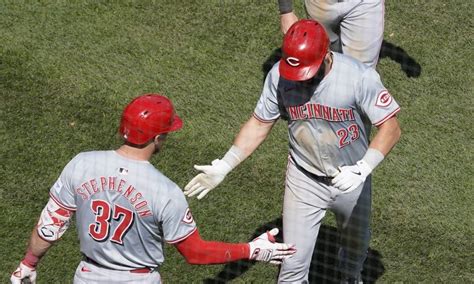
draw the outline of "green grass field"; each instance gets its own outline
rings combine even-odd
[[[263,65],[282,42],[276,1],[105,1],[4,1],[0,2],[0,177],[0,282],[5,284],[23,256],[31,230],[48,198],[48,191],[64,166],[75,154],[82,151],[117,147],[120,142],[116,135],[120,111],[131,98],[146,92],[159,92],[171,98],[185,122],[183,130],[170,136],[162,154],[152,160],[153,164],[182,187],[196,174],[192,165],[207,163],[224,154],[242,124],[250,115],[260,94],[264,76]],[[473,6],[470,1],[415,0],[411,1],[386,1],[385,41],[401,49],[421,66],[420,77],[408,77],[398,62],[389,56],[383,57],[378,67],[384,83],[402,107],[399,117],[403,133],[401,141],[375,173],[372,223],[371,260],[380,283],[474,283],[473,137]],[[285,122],[279,122],[269,138],[256,153],[229,175],[222,185],[203,200],[188,199],[203,238],[236,242],[248,240],[265,225],[278,219],[281,215],[287,146]],[[231,266],[236,276],[225,266],[192,266],[187,264],[174,248],[166,246],[166,263],[160,271],[166,283],[212,283],[214,278],[231,279],[235,283],[275,283],[277,268],[269,265]],[[71,283],[76,266],[81,258],[74,225],[59,243],[51,249],[38,268],[38,283]],[[322,257],[330,263],[312,269],[312,279],[330,278],[332,268],[329,257]],[[334,221],[331,215],[324,222],[328,240],[322,245],[330,252]],[[302,3],[295,0],[296,12],[304,16]]]

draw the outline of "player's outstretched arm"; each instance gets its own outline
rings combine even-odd
[[[274,238],[278,233],[278,229],[275,228],[270,231],[264,233],[249,243],[229,243],[209,241],[202,240],[197,230],[187,238],[174,245],[185,258],[188,263],[201,265],[212,264],[221,264],[241,260],[253,260],[272,263],[270,264],[280,264],[284,259],[292,256],[297,251],[293,245],[282,243],[276,243]]]
[[[332,180],[334,186],[347,193],[357,189],[365,180],[391,150],[399,140],[401,135],[401,132],[397,118],[394,116],[378,127],[378,131],[373,140],[370,144],[369,148],[363,158],[354,165],[340,167],[340,173]]]
[[[196,198],[201,199],[209,192],[222,182],[228,173],[254,152],[269,134],[275,122],[263,122],[258,120],[252,116],[244,125],[236,137],[232,146],[222,159],[217,159],[212,162],[211,165],[195,165],[194,168],[199,171],[201,171],[201,173],[194,177],[184,188],[184,194],[190,197],[200,194]]]

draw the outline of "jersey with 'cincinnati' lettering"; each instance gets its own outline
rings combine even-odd
[[[278,61],[267,75],[261,96],[254,111],[254,117],[261,121],[273,121],[279,118],[283,113],[288,122],[288,130],[291,156],[297,164],[306,170],[317,175],[334,176],[339,166],[354,164],[363,157],[368,148],[371,125],[379,126],[392,117],[401,109],[383,85],[377,72],[349,56],[333,53],[333,60],[332,67],[328,74],[317,83],[287,81],[280,77],[278,66]]]
[[[81,252],[86,256],[104,267],[119,270],[129,270],[146,267],[156,267],[164,261],[162,242],[175,243],[186,238],[196,230],[196,226],[184,195],[179,187],[147,161],[132,160],[124,157],[113,151],[93,151],[80,153],[69,162],[50,191],[50,197],[62,207],[75,212]]]

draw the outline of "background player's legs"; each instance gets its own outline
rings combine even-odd
[[[324,26],[330,40],[331,44],[331,50],[342,53],[343,52],[340,35],[340,23],[344,15],[346,14],[357,5],[361,1],[340,2],[336,0],[305,0],[305,6],[308,16],[312,19],[316,20]]]
[[[307,283],[310,264],[321,222],[326,212],[323,206],[318,206],[327,202],[327,189],[320,188],[320,186],[295,168],[290,162],[289,164],[286,181],[283,214],[283,232],[284,242],[291,243],[296,245],[297,251],[292,257],[285,260],[282,264],[278,282],[281,283]]]
[[[371,178],[369,176],[364,184],[363,188],[348,194],[339,194],[331,208],[335,213],[338,226],[338,231],[340,235],[339,266],[343,278],[347,278],[352,277],[357,278],[359,275],[366,257],[370,239],[371,194]]]
[[[349,55],[374,68],[377,63],[383,39],[384,27],[384,0],[371,0],[369,1],[363,1],[347,13],[342,19],[340,26],[340,35],[342,47],[342,52]]]

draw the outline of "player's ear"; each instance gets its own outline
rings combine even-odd
[[[324,60],[327,61],[331,59],[331,52],[332,51],[328,50],[325,56]]]
[[[167,133],[161,133],[163,134],[159,134],[155,136],[154,141],[156,143],[158,143],[165,140],[167,136]]]

